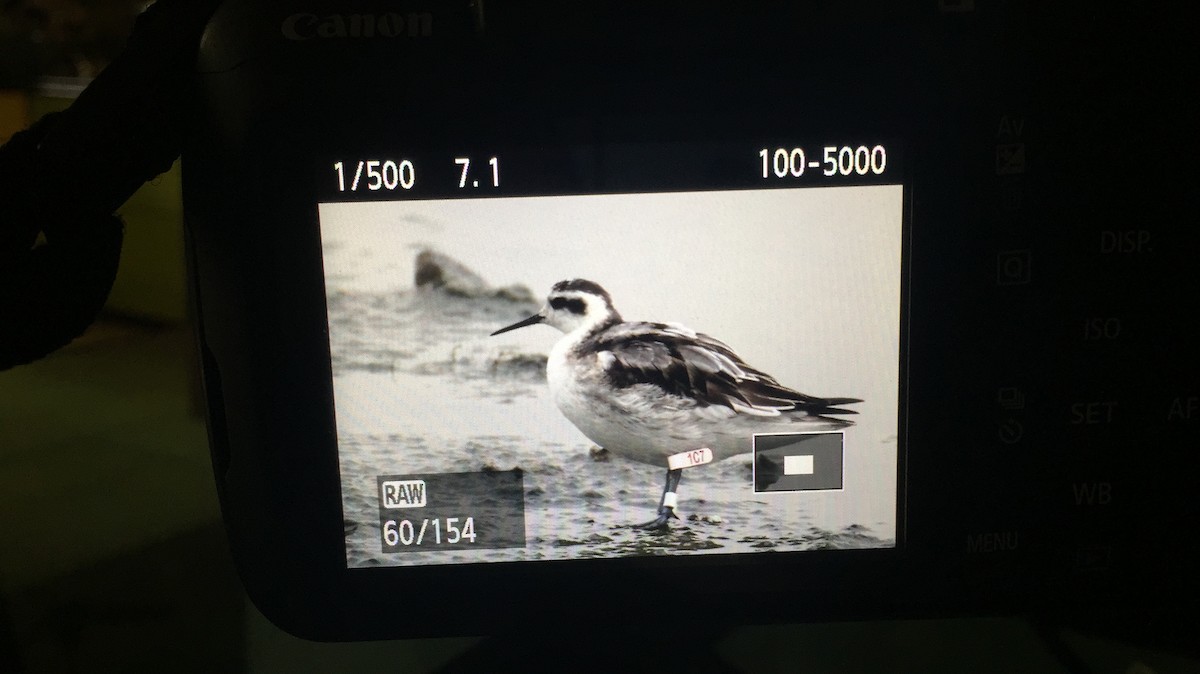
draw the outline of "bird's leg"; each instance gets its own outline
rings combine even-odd
[[[659,530],[669,529],[668,523],[671,518],[678,518],[675,512],[677,501],[676,492],[682,476],[682,469],[676,468],[667,470],[666,482],[657,512],[657,517],[651,521],[636,526],[640,528]]]

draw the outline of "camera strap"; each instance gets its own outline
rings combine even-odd
[[[159,0],[139,16],[125,51],[95,79],[66,112],[50,114],[0,147],[0,370],[35,360],[68,343],[85,330],[103,307],[115,277],[123,238],[122,223],[113,213],[145,182],[169,169],[179,154],[192,112],[192,87],[199,37],[220,0]]]
[[[0,371],[36,360],[63,346],[81,334],[94,320],[107,298],[117,271],[123,236],[122,222],[112,214],[81,216],[74,220],[46,219],[30,202],[26,175],[18,175],[19,170],[31,167],[42,137],[55,122],[54,116],[48,116],[28,130],[19,133],[0,149],[0,182],[5,188],[0,195],[0,310]]]

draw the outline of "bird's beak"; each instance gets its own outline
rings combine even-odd
[[[531,325],[543,322],[545,319],[543,315],[539,313],[493,332],[490,336],[495,336],[507,332]]]

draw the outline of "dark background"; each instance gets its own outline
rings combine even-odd
[[[488,662],[470,654],[479,637],[319,645],[285,635],[262,617],[244,595],[229,555],[215,496],[200,405],[193,343],[182,296],[183,260],[175,243],[182,212],[170,177],[164,177],[125,212],[130,240],[117,290],[105,316],[79,340],[45,360],[0,373],[0,667],[0,672],[41,671],[431,671],[459,659],[460,666],[486,668]],[[1198,660],[1129,644],[1118,635],[1101,638],[1019,617],[975,616],[828,624],[752,626],[698,636],[680,650],[703,652],[696,660],[714,668],[761,671],[1106,672],[1134,674],[1200,671]],[[23,0],[0,2],[0,141],[69,97],[57,76],[82,87],[118,53],[141,3],[113,0]],[[598,646],[638,659],[644,646],[599,635]],[[170,242],[138,251],[140,233],[167,236]],[[1114,42],[1113,49],[1135,49],[1130,43]]]

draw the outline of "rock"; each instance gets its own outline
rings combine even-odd
[[[490,286],[483,278],[460,262],[447,255],[426,248],[418,253],[415,263],[414,283],[419,288],[434,288],[451,295],[472,298],[488,297],[523,303],[535,303],[536,299],[531,290],[524,286],[516,284],[497,289]]]
[[[441,289],[450,294],[472,297],[487,293],[488,287],[484,280],[461,263],[446,255],[427,249],[417,253],[414,283],[419,287],[429,287]]]
[[[531,290],[526,286],[518,284],[514,284],[494,290],[493,296],[499,299],[504,299],[513,302],[534,304],[538,301]]]

